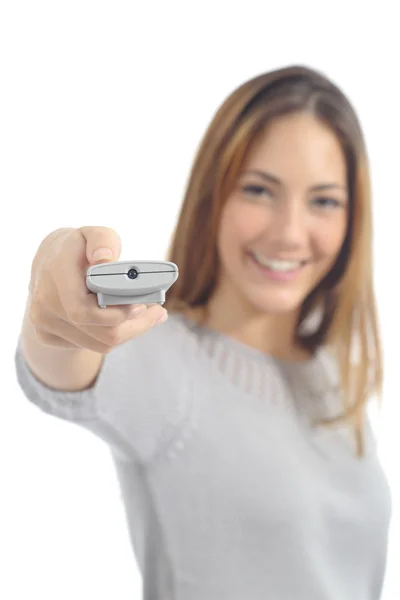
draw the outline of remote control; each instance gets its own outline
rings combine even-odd
[[[101,308],[106,308],[107,305],[138,304],[164,304],[166,292],[178,278],[179,274],[178,267],[174,263],[166,261],[142,261],[119,261],[93,265],[88,268],[86,276],[86,286],[92,292],[97,294],[98,303]]]

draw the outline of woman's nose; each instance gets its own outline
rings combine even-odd
[[[299,202],[291,201],[287,202],[282,202],[276,209],[273,214],[272,228],[277,236],[281,237],[284,240],[292,242],[303,242],[307,232],[305,209]]]

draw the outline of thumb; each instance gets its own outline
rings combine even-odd
[[[122,244],[121,239],[117,232],[111,228],[96,226],[87,226],[79,228],[79,230],[86,240],[86,256],[88,261],[91,265],[99,263],[116,261],[120,258]]]

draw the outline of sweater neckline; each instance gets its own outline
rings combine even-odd
[[[191,330],[198,336],[204,339],[206,338],[213,343],[222,345],[233,350],[242,355],[256,360],[263,363],[272,362],[286,370],[291,371],[312,371],[319,363],[321,354],[323,351],[323,347],[317,348],[313,355],[306,359],[296,361],[277,357],[249,345],[227,334],[203,324],[199,324],[184,313],[178,315]]]
[[[176,318],[185,331],[191,331],[191,337],[202,356],[212,363],[214,371],[232,384],[234,389],[265,403],[265,399],[281,398],[281,403],[286,403],[290,397],[302,418],[317,419],[321,417],[334,416],[337,412],[337,394],[339,387],[339,381],[336,362],[330,354],[326,346],[320,346],[310,358],[299,361],[280,359],[248,345],[226,334],[199,323],[184,313],[177,313]]]

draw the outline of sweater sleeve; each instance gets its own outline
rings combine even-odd
[[[185,423],[188,406],[187,380],[188,372],[185,355],[178,331],[168,321],[137,338],[119,346],[105,356],[100,372],[93,386],[82,391],[63,391],[48,387],[34,375],[23,355],[19,338],[15,352],[15,363],[17,382],[25,397],[45,413],[71,422],[86,428],[106,442],[120,456],[144,464],[150,462],[172,442],[174,437]]]

